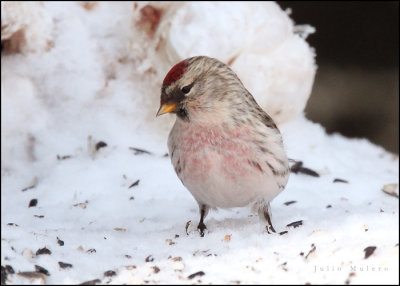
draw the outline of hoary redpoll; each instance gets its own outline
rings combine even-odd
[[[196,200],[200,210],[200,220],[198,228],[202,237],[206,228],[204,221],[210,208],[224,208],[241,207],[252,204],[258,212],[261,218],[266,220],[267,230],[275,232],[271,222],[270,201],[284,189],[289,177],[289,167],[280,132],[271,117],[262,110],[234,72],[225,64],[215,59],[203,56],[199,56],[186,59],[173,66],[164,79],[161,91],[161,105],[157,115],[173,112],[177,115],[176,121],[169,135],[168,142],[169,154],[177,175]]]

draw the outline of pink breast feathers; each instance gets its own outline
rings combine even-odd
[[[252,173],[248,163],[250,159],[256,157],[250,148],[249,139],[249,131],[243,128],[234,130],[224,130],[220,127],[208,128],[196,126],[187,128],[183,133],[180,142],[184,142],[181,147],[181,156],[186,165],[184,167],[186,175],[190,175],[194,179],[205,179],[209,176],[209,172],[219,172],[231,179],[237,179],[240,177],[246,176]]]

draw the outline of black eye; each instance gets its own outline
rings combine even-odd
[[[185,94],[189,93],[191,89],[192,85],[188,85],[190,86],[186,86],[182,88],[182,92]]]

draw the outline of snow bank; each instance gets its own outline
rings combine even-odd
[[[302,112],[310,95],[316,69],[313,49],[304,41],[308,34],[313,32],[313,28],[307,25],[295,26],[291,19],[275,2],[240,2],[233,4],[226,2],[189,2],[184,4],[163,4],[153,3],[136,9],[136,24],[139,28],[132,38],[132,49],[143,53],[136,53],[132,56],[141,61],[140,69],[144,71],[151,71],[151,77],[143,83],[155,87],[154,94],[171,66],[181,60],[192,56],[203,55],[215,57],[231,66],[258,102],[279,124],[290,121]],[[143,22],[149,22],[160,27],[154,32],[149,32],[148,25],[143,29]],[[153,9],[152,17],[143,17],[143,9]]]

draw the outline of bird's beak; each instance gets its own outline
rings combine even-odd
[[[162,115],[163,114],[172,112],[176,111],[177,107],[177,103],[173,102],[169,102],[167,103],[161,104],[160,108],[157,113],[156,116]]]

